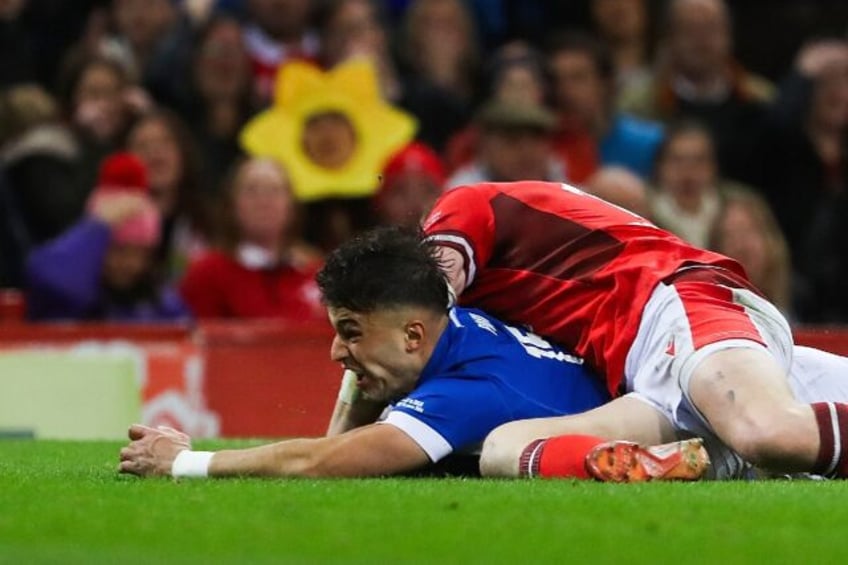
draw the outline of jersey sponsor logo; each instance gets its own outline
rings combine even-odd
[[[415,412],[420,413],[424,413],[424,402],[420,400],[407,397],[399,401],[396,406],[398,408],[406,408]]]
[[[558,361],[580,365],[584,363],[583,359],[566,353],[557,348],[541,337],[530,332],[523,332],[517,328],[510,326],[506,326],[507,330],[513,335],[526,351],[528,355],[538,359],[550,359]]]
[[[474,321],[479,328],[492,334],[497,336],[498,332],[494,325],[492,324],[490,320],[478,314],[473,313],[469,313],[469,317]]]

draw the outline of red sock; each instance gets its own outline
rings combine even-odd
[[[813,473],[831,477],[848,478],[848,404],[831,402],[811,403],[815,414],[819,430],[820,440],[820,446]]]
[[[591,478],[585,467],[585,458],[592,449],[608,440],[594,436],[578,435],[566,435],[544,439],[536,440],[528,445],[521,454],[519,471],[521,477],[572,478],[587,479]]]

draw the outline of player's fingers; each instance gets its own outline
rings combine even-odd
[[[134,461],[121,461],[119,464],[119,469],[118,469],[120,473],[129,474],[138,474],[135,463]]]
[[[156,431],[152,428],[139,424],[134,424],[130,426],[128,431],[128,435],[130,439],[135,440],[141,439],[151,432]]]
[[[135,450],[128,446],[120,449],[120,460],[125,461],[129,460],[134,456]]]

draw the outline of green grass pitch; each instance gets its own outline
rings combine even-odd
[[[0,440],[0,563],[146,563],[648,563],[652,564],[733,563],[848,563],[848,482],[789,482],[614,485],[565,481],[502,481],[442,479],[310,480],[215,480],[201,481],[143,480],[115,475],[118,442],[57,442]],[[200,449],[235,445],[227,442],[197,443]]]

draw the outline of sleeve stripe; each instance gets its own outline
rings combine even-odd
[[[451,247],[455,248],[466,257],[466,269],[467,275],[466,288],[473,283],[476,273],[475,255],[472,247],[466,239],[460,236],[445,234],[432,234],[425,239],[430,242],[443,243]]]
[[[404,412],[392,409],[387,418],[379,423],[392,425],[398,428],[405,433],[423,449],[432,462],[436,462],[448,455],[453,451],[452,447],[444,437],[435,430],[420,420]]]

